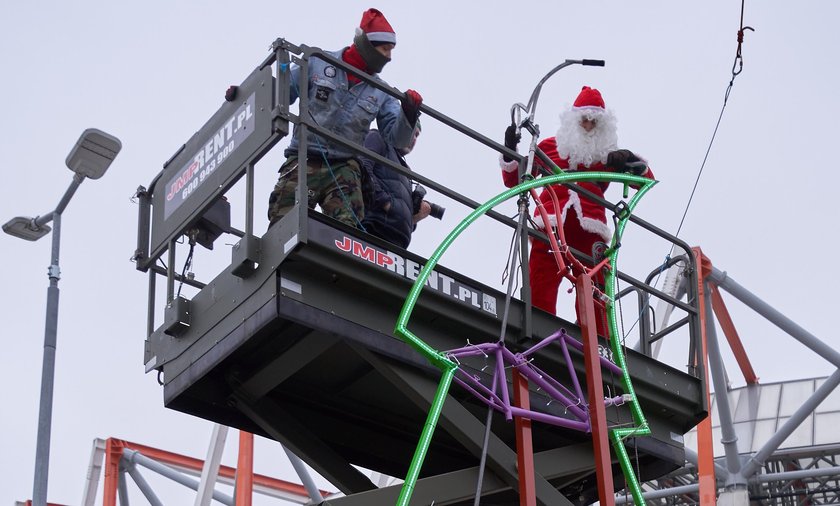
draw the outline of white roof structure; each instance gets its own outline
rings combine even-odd
[[[736,432],[739,453],[744,454],[757,452],[788,418],[825,382],[827,378],[813,378],[749,386],[732,389],[728,392],[733,418],[733,425]],[[779,449],[789,449],[836,444],[840,443],[840,390],[834,390],[783,443]],[[716,456],[724,455],[716,395],[712,394],[711,403],[713,427],[714,451]],[[692,429],[685,437],[685,444],[687,448],[697,449],[697,438],[696,429]]]

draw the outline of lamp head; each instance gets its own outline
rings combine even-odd
[[[89,128],[84,131],[67,157],[66,164],[69,169],[82,176],[92,179],[98,179],[104,174],[122,147],[121,142],[115,137],[95,128]]]
[[[31,241],[36,241],[51,231],[51,227],[47,225],[37,225],[36,219],[28,217],[15,217],[2,226],[4,232],[10,235],[23,239]]]

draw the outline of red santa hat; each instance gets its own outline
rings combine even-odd
[[[357,34],[364,33],[370,42],[374,45],[389,43],[396,44],[395,32],[388,21],[380,11],[371,7],[363,13],[359,28],[356,29]]]
[[[605,103],[600,92],[596,89],[587,86],[583,86],[581,91],[573,105],[575,108],[582,109],[598,109],[605,110]]]

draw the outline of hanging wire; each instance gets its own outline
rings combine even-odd
[[[639,476],[641,475],[640,458],[639,460],[638,437],[633,437],[634,452],[636,468],[636,475]]]
[[[505,264],[505,268],[503,270],[501,278],[501,283],[505,284],[508,278],[508,276],[512,275],[511,270],[511,260],[513,257],[513,252],[514,248],[518,248],[519,246],[517,242],[518,234],[514,233],[511,237],[508,253]],[[518,262],[516,266],[518,272],[522,262]],[[511,217],[511,219],[518,218],[518,212],[516,216]],[[514,289],[518,288],[518,281]]]
[[[742,46],[746,30],[755,31],[752,27],[743,25],[745,0],[742,0],[741,5],[739,29],[737,33],[737,48],[731,71],[731,77],[725,92],[724,98],[720,113],[714,128],[713,133],[703,159],[677,229],[674,235],[678,238],[683,226],[698,186],[709,155],[714,143],[736,77],[742,72],[743,68]],[[676,245],[672,244],[653,282],[653,287],[657,287],[662,274],[666,270],[666,266],[670,260]],[[649,306],[650,302],[650,294],[648,294],[636,320],[626,334],[630,334]]]
[[[487,413],[485,423],[485,429],[482,442],[482,450],[480,458],[479,471],[476,487],[477,489],[474,499],[473,506],[480,506],[481,497],[481,493],[483,486],[483,481],[489,444],[489,439],[493,415],[493,410],[492,406],[488,405]],[[495,379],[493,391],[495,391]]]
[[[743,68],[742,47],[745,30],[755,31],[751,26],[744,27],[743,22],[745,0],[741,0],[741,8],[740,27],[737,33],[737,48],[731,72],[731,77],[726,90],[722,107],[711,138],[708,146],[685,209],[676,232],[675,236],[679,237],[680,232],[691,204],[708,157],[715,140],[729,96],[734,85],[735,78],[742,72]],[[675,245],[672,245],[669,255],[672,253]]]
[[[177,292],[176,298],[180,297],[182,287],[186,278],[187,273],[191,267],[196,243],[195,236],[198,233],[191,231],[189,237],[189,242],[190,248],[183,267]]]

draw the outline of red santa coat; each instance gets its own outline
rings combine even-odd
[[[599,204],[587,198],[582,198],[574,191],[560,184],[550,185],[555,192],[561,211],[561,219],[565,222],[568,210],[573,209],[580,223],[582,229],[599,235],[605,242],[609,242],[612,236],[611,229],[607,223],[605,208]],[[576,168],[569,168],[568,159],[561,158],[557,150],[556,138],[552,137],[541,140],[538,146],[557,166],[566,171],[614,172],[599,161],[588,167],[580,163]],[[513,187],[520,183],[518,173],[518,163],[514,161],[509,163],[502,162],[502,173],[504,184],[509,188]],[[554,204],[547,188],[543,188],[539,198],[548,213],[553,227],[557,225]],[[609,185],[609,182],[579,182],[575,184],[602,198]],[[550,171],[541,160],[536,158],[532,175],[539,176],[541,166]],[[545,228],[541,217],[535,209],[534,219],[538,226]],[[642,176],[653,178],[652,172],[648,167]]]

